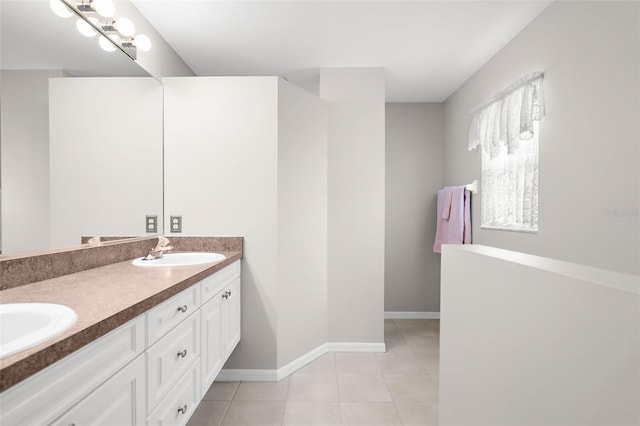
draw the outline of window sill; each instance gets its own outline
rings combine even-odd
[[[506,227],[495,226],[485,225],[481,225],[480,227],[481,229],[492,230],[502,231],[515,232],[523,233],[536,234],[539,232],[536,228],[535,230],[526,228]]]

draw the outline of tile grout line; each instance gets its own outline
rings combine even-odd
[[[404,422],[397,407],[396,402],[389,388],[389,384],[382,368],[380,368],[383,379],[388,392],[391,398],[395,412],[397,417],[400,422],[400,424],[404,426]],[[392,320],[393,325],[395,330],[399,332],[406,345],[408,346],[407,340],[403,332],[397,327],[396,323]],[[413,354],[413,351],[410,352]],[[389,352],[384,352],[387,353]]]
[[[340,419],[340,424],[344,426],[343,413],[343,405],[342,396],[340,391],[340,387],[339,383],[338,374],[337,360],[336,353],[333,353],[333,368],[335,376],[337,390],[338,396],[338,403]]]
[[[239,389],[240,385],[241,382],[238,382],[238,385],[235,390],[227,407],[223,416],[221,420],[220,425],[223,426],[226,419],[226,417],[229,412],[237,394]]]
[[[229,401],[229,403],[226,407],[223,416],[221,418],[219,425],[223,425],[224,421],[229,410],[231,406],[231,402],[233,401]]]
[[[394,320],[394,326],[400,333],[403,339],[408,347],[411,354],[419,361],[421,368],[424,373],[436,386],[436,392],[439,392],[439,381],[437,384],[424,363],[420,361],[420,357],[417,350],[410,344],[407,338],[407,334],[396,325]],[[401,424],[404,425],[404,422],[401,415],[397,405],[399,401],[394,400],[392,396],[394,407],[399,419]],[[428,326],[427,320],[423,320],[424,325]],[[439,341],[439,332],[437,335]],[[439,344],[438,346],[438,355],[439,353]],[[386,376],[385,381],[386,383]]]
[[[385,383],[385,385],[389,394],[397,417],[400,421],[401,425],[405,426],[401,416],[397,406],[397,402],[391,393],[390,389],[389,388],[389,384],[385,375],[386,374],[382,374],[383,379]]]
[[[291,381],[289,375],[286,379],[287,381],[286,391],[284,401],[284,407],[281,422],[280,421],[281,426],[284,426],[284,422],[287,411],[287,407],[289,403],[289,394]]]

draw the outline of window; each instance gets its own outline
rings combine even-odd
[[[482,146],[481,224],[481,228],[510,230],[528,232],[538,232],[538,123],[544,115],[543,73],[535,73],[520,80],[472,111],[473,116],[469,136],[469,150]]]

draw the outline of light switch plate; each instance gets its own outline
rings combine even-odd
[[[157,231],[157,215],[146,215],[145,228],[147,233],[156,233]]]
[[[170,216],[170,232],[173,233],[181,233],[182,231],[182,216]]]

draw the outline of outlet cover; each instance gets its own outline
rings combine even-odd
[[[182,216],[170,216],[170,232],[173,233],[181,233],[182,231]]]
[[[145,224],[145,228],[147,233],[156,233],[157,231],[157,215],[147,215],[146,218]]]

